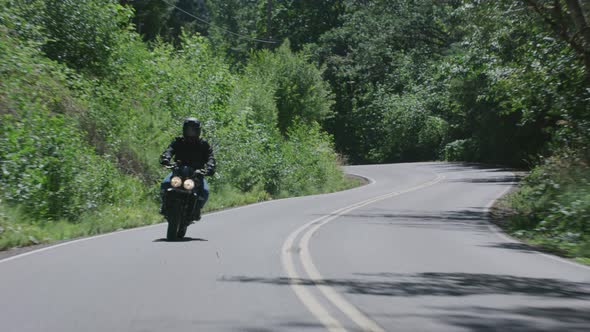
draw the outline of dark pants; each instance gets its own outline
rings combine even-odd
[[[208,201],[209,195],[209,188],[207,182],[204,178],[201,178],[202,180],[201,192],[199,193],[200,199],[198,200],[199,204],[199,209],[202,209],[207,201]],[[173,174],[171,171],[164,179],[161,184],[161,190],[163,194],[167,189],[171,187],[171,186],[170,182]]]

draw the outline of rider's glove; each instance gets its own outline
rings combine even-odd
[[[165,166],[169,166],[170,164],[170,159],[166,158],[161,158],[160,163],[161,165]]]
[[[194,171],[193,176],[204,175],[205,173],[203,169],[198,169]]]

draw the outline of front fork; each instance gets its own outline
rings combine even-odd
[[[193,193],[180,193],[174,192],[174,189],[171,188],[161,191],[161,197],[163,204],[165,215],[170,215],[172,209],[177,209],[176,213],[180,214],[183,224],[189,224],[193,217],[203,205],[204,198],[200,189]],[[173,204],[173,201],[177,201],[178,204]]]

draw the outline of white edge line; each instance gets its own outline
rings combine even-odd
[[[116,231],[70,240],[65,240],[66,242],[46,246],[46,247],[7,257],[0,260],[0,264],[35,254],[65,246],[105,237],[133,231],[137,231],[163,225],[166,222],[162,222],[155,224],[142,226]],[[203,216],[211,216],[231,212],[242,209],[255,207],[261,205],[277,202],[290,199],[295,199],[305,197],[309,197],[330,195],[364,188],[364,187],[377,183],[374,179],[361,175],[350,172],[343,171],[348,174],[366,179],[370,182],[368,184],[336,192],[312,195],[308,196],[302,196],[276,199],[253,203],[247,205],[230,208],[219,211],[203,214]]]
[[[0,263],[3,263],[20,258],[57,248],[82,242],[118,234],[129,232],[137,230],[150,228],[162,225],[162,223],[158,223],[160,224],[155,224],[143,226],[111,232],[73,240],[66,240],[67,242],[57,244],[34,250],[2,259],[0,259]]]
[[[539,251],[535,249],[532,251],[536,254],[552,260],[587,270],[590,270],[590,266],[584,265],[580,263],[570,260],[553,255],[546,254]],[[488,225],[489,229],[493,231],[497,236],[507,241],[513,243],[529,245],[527,243],[515,238],[508,235],[499,227],[491,222],[491,220],[488,220]],[[512,189],[516,186],[513,183],[504,190],[494,199],[486,206],[484,212],[489,215],[491,209],[495,203],[497,201],[508,193]],[[512,177],[516,179],[516,175],[513,173],[511,171]]]
[[[346,172],[347,175],[355,176],[361,178],[365,179],[369,182],[367,185],[375,184],[376,182],[376,180],[370,177],[354,173],[350,172]],[[344,191],[352,190],[364,187],[364,185],[362,185],[357,187],[356,187],[345,190]]]

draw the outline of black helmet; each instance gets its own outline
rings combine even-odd
[[[201,129],[201,124],[199,120],[195,118],[191,117],[184,119],[183,128],[183,136],[186,138],[198,138],[200,137]]]

